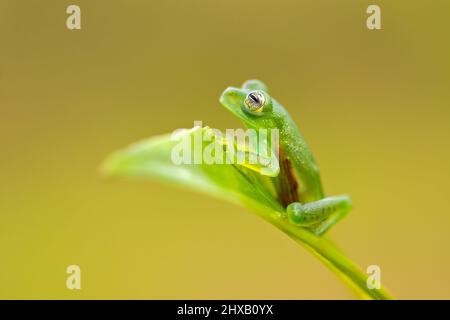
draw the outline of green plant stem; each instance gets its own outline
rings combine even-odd
[[[395,299],[383,287],[379,289],[369,289],[367,286],[367,279],[368,275],[363,271],[331,242],[323,237],[318,237],[309,231],[289,224],[283,218],[272,216],[268,217],[264,217],[292,238],[321,260],[326,266],[337,274],[340,278],[360,295],[364,298],[378,300]]]

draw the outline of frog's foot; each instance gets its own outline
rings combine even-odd
[[[287,206],[287,212],[289,221],[295,225],[311,229],[316,235],[320,236],[326,232],[331,227],[344,217],[351,209],[351,199],[346,195],[328,197],[317,201],[303,204],[296,202],[292,203]]]

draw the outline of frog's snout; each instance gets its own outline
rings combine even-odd
[[[240,119],[247,125],[254,125],[253,120],[242,109],[243,104],[247,94],[247,90],[239,88],[233,87],[229,87],[224,90],[219,100],[222,105],[233,114]]]
[[[240,89],[233,87],[227,87],[222,94],[219,99],[220,103],[229,109],[235,108],[239,107],[241,102],[245,97],[245,93]]]

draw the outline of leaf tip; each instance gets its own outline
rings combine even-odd
[[[122,162],[123,162],[119,151],[118,153],[117,151],[113,153],[108,155],[103,161],[100,165],[98,169],[100,175],[104,177],[113,177],[119,175]]]

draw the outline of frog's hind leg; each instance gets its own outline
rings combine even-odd
[[[303,204],[295,202],[287,206],[287,210],[288,218],[293,224],[311,229],[315,234],[319,236],[323,234],[332,226],[344,217],[351,209],[351,199],[346,195],[337,196],[329,197],[316,201]]]

